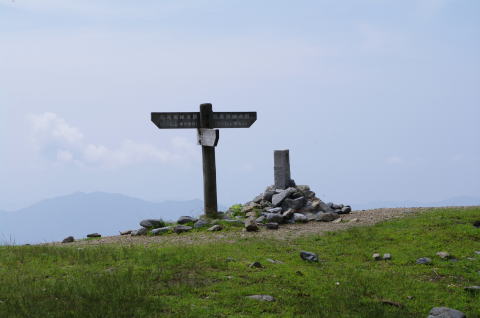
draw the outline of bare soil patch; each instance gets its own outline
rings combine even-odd
[[[305,224],[291,224],[283,225],[277,230],[269,230],[262,226],[258,232],[246,232],[240,227],[236,230],[212,233],[210,232],[195,232],[179,234],[171,234],[155,236],[128,236],[130,235],[104,237],[93,240],[83,240],[68,244],[56,243],[51,243],[47,245],[61,245],[65,246],[78,245],[86,245],[91,246],[107,244],[137,245],[171,245],[199,244],[210,242],[234,243],[239,239],[257,237],[281,240],[290,240],[301,236],[313,234],[322,234],[326,232],[342,230],[357,226],[367,226],[391,219],[417,214],[433,208],[384,208],[382,209],[377,209],[357,211],[352,211],[350,214],[342,215],[342,223],[324,222],[317,222],[313,221]]]

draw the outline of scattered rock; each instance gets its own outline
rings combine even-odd
[[[378,253],[374,253],[372,256],[372,258],[376,261],[378,261],[382,259],[380,254]]]
[[[151,229],[152,228],[158,228],[163,227],[165,226],[165,222],[163,220],[159,219],[145,219],[140,222],[140,226]]]
[[[210,225],[210,222],[208,220],[202,219],[200,219],[194,223],[194,228],[200,228],[205,227]]]
[[[349,223],[354,223],[359,222],[359,219],[357,218],[353,218],[349,220]]]
[[[137,230],[135,230],[131,232],[131,236],[137,236],[146,235],[148,231],[148,228],[144,227],[141,228]]]
[[[242,207],[241,211],[244,215],[245,214],[252,211],[256,208],[260,208],[260,205],[256,203],[252,202],[250,202],[248,203]]]
[[[288,188],[284,190],[282,190],[278,193],[273,195],[272,198],[272,204],[274,207],[278,207],[286,198],[296,191],[295,188]]]
[[[480,293],[480,286],[467,286],[469,287],[465,287],[464,290],[474,294]]]
[[[301,251],[300,254],[300,256],[303,260],[313,262],[318,262],[318,258],[317,254],[316,254],[312,252],[305,251]]]
[[[267,201],[272,202],[272,198],[275,193],[275,192],[271,190],[268,190],[264,192],[263,195],[262,199],[265,201]]]
[[[295,223],[304,223],[308,222],[308,218],[303,214],[299,213],[294,213],[294,215],[293,215]]]
[[[294,199],[290,199],[288,198],[283,201],[282,205],[282,209],[286,210],[291,209],[298,210],[304,207],[306,203],[306,199],[302,196],[301,197]]]
[[[267,213],[266,217],[266,221],[269,223],[282,223],[284,218],[283,215],[275,213]]]
[[[451,308],[445,307],[435,307],[430,310],[428,318],[466,318],[466,315],[462,312]]]
[[[342,218],[338,218],[334,220],[333,219],[332,223],[341,223],[343,219]]]
[[[475,251],[474,253],[478,255],[480,255],[480,251]]]
[[[474,222],[473,225],[474,227],[479,228],[480,228],[480,220],[478,220]]]
[[[259,195],[252,200],[253,203],[259,204],[263,199],[263,194],[261,194]]]
[[[392,258],[391,254],[389,253],[385,253],[383,256],[383,260],[391,260]]]
[[[319,201],[318,206],[319,210],[325,212],[332,212],[332,208],[321,200],[317,200]]]
[[[324,212],[318,214],[316,220],[322,222],[329,222],[334,220],[340,217],[339,216],[337,213],[331,212]]]
[[[73,236],[69,236],[65,238],[62,242],[63,243],[71,243],[75,241]]]
[[[436,255],[443,259],[449,259],[451,257],[449,253],[444,251],[440,251],[442,252],[437,252]]]
[[[284,221],[290,220],[293,216],[294,215],[294,211],[293,209],[289,209],[282,214],[283,220]]]
[[[273,208],[267,209],[267,212],[270,213],[275,213],[277,214],[282,212],[282,208],[280,207],[276,208]]]
[[[182,225],[185,224],[190,223],[194,223],[198,221],[199,220],[190,216],[181,216],[177,221],[177,223]]]
[[[271,302],[275,301],[275,298],[273,296],[267,295],[251,295],[246,297],[252,299],[257,300]]]
[[[246,217],[255,217],[255,218],[257,217],[257,213],[255,211],[251,211],[245,214]]]
[[[220,231],[224,228],[220,225],[218,224],[216,225],[215,225],[209,228],[208,231],[214,232],[215,231]]]
[[[170,232],[172,229],[172,227],[170,226],[166,226],[168,227],[164,227],[151,230],[151,232],[150,233],[154,235],[158,235]]]
[[[344,207],[343,204],[333,204],[332,202],[331,208],[335,210],[340,210]]]
[[[321,200],[317,199],[318,200],[314,200],[310,202],[309,206],[313,212],[314,211],[315,211],[319,209],[320,208],[320,204]]]
[[[349,206],[344,206],[341,210],[340,208],[340,212],[337,213],[341,214],[347,214],[351,212],[351,207]]]
[[[250,264],[249,265],[250,268],[261,268],[265,267],[259,262],[258,261],[254,262]]]
[[[235,260],[235,259],[231,257],[227,257],[225,261],[228,262],[234,262]]]
[[[101,237],[101,234],[97,233],[90,233],[92,234],[87,234],[87,237],[90,238],[97,238]]]
[[[279,224],[275,222],[269,222],[271,223],[267,223],[265,224],[267,229],[273,230],[277,230],[279,228]]]
[[[126,231],[122,231],[121,230],[120,235],[130,235],[132,232],[132,230],[127,230]]]
[[[263,215],[261,216],[256,219],[256,223],[263,223],[265,221],[266,217]]]
[[[260,230],[259,229],[255,219],[253,218],[247,218],[245,221],[245,227],[246,231],[251,232]]]
[[[187,232],[193,229],[191,226],[179,225],[178,225],[173,228],[173,231],[178,234],[182,233]]]
[[[420,258],[416,260],[416,264],[428,264],[432,263],[432,260],[431,259],[426,257],[421,257],[423,258]]]

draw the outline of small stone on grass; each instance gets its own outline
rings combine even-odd
[[[442,251],[441,252],[437,252],[436,255],[440,257],[442,259],[448,259],[450,258],[450,254],[448,252]]]
[[[435,307],[430,310],[428,318],[466,318],[466,315],[462,312],[451,308],[445,307]]]
[[[74,242],[74,238],[73,236],[69,236],[65,238],[62,242],[63,243],[70,243]]]
[[[151,230],[150,234],[156,235],[163,234],[168,232],[173,228],[170,226],[166,226],[168,227],[163,227]]]
[[[252,299],[257,300],[271,302],[275,301],[275,298],[273,296],[267,295],[251,295],[246,297]]]
[[[421,257],[423,258],[420,258],[416,260],[416,264],[420,264],[425,265],[425,264],[429,264],[433,261],[431,259],[426,257]]]
[[[218,225],[215,225],[209,228],[208,231],[214,232],[215,231],[220,231],[224,228],[222,226],[217,224]]]
[[[300,254],[300,256],[303,260],[311,262],[318,262],[318,258],[317,254],[316,254],[312,252],[305,251],[301,251]]]
[[[180,225],[173,227],[173,231],[178,234],[190,231],[191,229],[192,231],[192,227],[190,226]]]
[[[250,268],[261,268],[265,267],[259,262],[258,261],[254,262],[250,264],[249,265]]]

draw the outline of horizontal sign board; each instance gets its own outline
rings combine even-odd
[[[192,128],[199,128],[199,112],[155,112],[151,114],[151,119],[158,128],[163,129],[169,129]]]
[[[200,116],[199,112],[155,112],[151,114],[151,119],[159,129],[203,128],[204,127],[200,127]],[[248,128],[257,120],[257,112],[214,112],[211,114],[212,128]]]
[[[218,128],[247,128],[251,126],[255,122],[257,118],[257,112],[213,112],[212,115],[213,123],[213,127]]]

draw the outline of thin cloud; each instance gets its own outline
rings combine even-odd
[[[122,167],[136,164],[149,163],[155,163],[170,164],[180,162],[184,163],[190,161],[195,160],[197,154],[195,145],[180,137],[174,137],[171,141],[171,149],[162,149],[147,143],[139,143],[132,140],[124,140],[118,148],[111,148],[101,144],[90,143],[86,141],[83,133],[77,128],[71,125],[64,119],[54,113],[48,112],[41,114],[27,116],[32,130],[32,143],[36,151],[44,157],[57,163],[75,163],[81,165],[98,166],[112,168]]]

